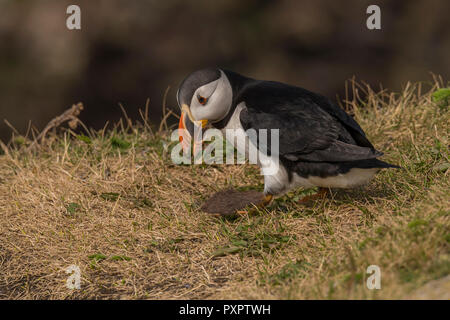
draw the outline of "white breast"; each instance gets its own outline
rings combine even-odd
[[[251,148],[257,152],[257,163],[261,170],[261,174],[264,175],[265,192],[272,194],[279,194],[284,192],[289,183],[287,171],[279,162],[278,158],[274,158],[262,153],[254,147],[255,148]],[[226,137],[226,132],[228,129],[237,130],[237,139],[245,139],[245,146],[237,144],[235,139],[234,143],[239,153],[244,154],[247,159],[249,158],[249,146],[250,140],[240,122],[240,112],[246,108],[244,101],[236,107],[236,108],[228,123],[222,130],[224,137]],[[257,131],[256,134],[260,134]]]
[[[248,157],[249,143],[249,139],[245,132],[245,131],[241,124],[240,119],[240,114],[242,110],[246,108],[245,103],[241,102],[242,103],[238,104],[226,126],[221,130],[224,138],[227,138],[226,131],[229,130],[236,130],[236,138],[234,142],[230,141],[237,149],[239,153],[244,154],[247,159]],[[236,139],[245,139],[245,146],[241,147],[242,146],[237,143]]]

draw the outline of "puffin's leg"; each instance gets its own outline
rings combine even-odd
[[[315,194],[306,196],[299,200],[298,203],[303,204],[308,202],[312,200],[322,199],[326,197],[326,196],[329,192],[329,189],[327,188],[320,187],[317,193]]]
[[[269,194],[265,195],[262,201],[259,206],[262,207],[269,205],[272,201],[273,200],[273,196],[272,194]]]
[[[257,207],[261,208],[266,206],[270,204],[271,203],[273,199],[273,195],[272,194],[268,194],[264,196],[262,200],[257,206]],[[236,213],[240,215],[243,215],[248,214],[248,211],[244,210],[238,210]]]

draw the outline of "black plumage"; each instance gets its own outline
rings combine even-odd
[[[399,168],[378,159],[383,153],[375,149],[358,123],[342,109],[326,97],[302,88],[278,82],[257,80],[240,75],[230,71],[218,69],[207,69],[193,72],[183,81],[177,94],[178,103],[187,116],[180,117],[181,128],[186,127],[192,137],[194,125],[190,121],[209,120],[216,129],[243,129],[262,154],[266,154],[266,149],[270,157],[268,163],[275,163],[278,158],[281,164],[276,173],[264,174],[265,187],[263,192],[268,196],[279,195],[298,186],[308,187],[315,186],[322,188],[344,188],[358,186],[368,182],[380,168]],[[270,137],[273,129],[278,129],[279,136],[278,153],[270,149],[271,145]],[[251,128],[256,133],[267,130],[267,141],[258,141],[258,133],[256,141],[252,140]],[[267,163],[259,162],[262,168],[267,167]],[[198,100],[201,95],[203,101]]]
[[[379,168],[398,167],[375,158],[384,155],[375,149],[358,123],[342,109],[325,97],[301,88],[277,82],[254,80],[229,71],[224,71],[233,87],[233,104],[228,116],[219,123],[214,124],[215,127],[224,127],[238,104],[244,101],[246,108],[240,113],[240,119],[242,126],[245,130],[250,129],[279,129],[279,155],[282,163],[290,173],[295,172],[303,177],[313,176],[326,177],[345,173],[354,168]],[[267,148],[270,153],[270,134]]]

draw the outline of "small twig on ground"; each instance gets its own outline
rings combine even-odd
[[[152,129],[150,125],[148,120],[149,108],[149,104],[150,100],[147,98],[144,111],[144,114],[140,108],[139,111],[140,115],[144,123],[144,125],[148,130],[152,137],[154,137],[154,134]]]
[[[64,122],[69,121],[68,123],[70,128],[75,129],[80,121],[77,117],[84,108],[82,102],[72,105],[73,106],[62,113],[62,114],[52,119],[45,127],[29,147],[32,148],[38,141],[43,142],[47,133],[50,129],[55,128],[59,126]]]
[[[167,121],[167,119],[170,115],[172,113],[170,109],[169,111],[170,112],[166,114],[166,110],[167,108],[166,106],[167,96],[170,89],[170,86],[168,86],[164,94],[163,99],[163,103],[162,107],[163,117],[160,123],[160,125],[158,133],[160,133],[163,131],[163,127],[165,127],[165,130],[168,130]]]
[[[4,119],[5,124],[12,130],[15,134],[20,135],[17,129],[6,119]]]
[[[119,105],[127,123],[127,128],[126,130],[132,129],[133,125],[132,126],[132,121],[129,117],[125,109],[122,104],[122,103],[119,102]]]
[[[9,151],[7,146],[0,140],[0,146],[6,155],[9,155]]]

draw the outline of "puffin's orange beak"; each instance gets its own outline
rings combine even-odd
[[[201,152],[202,148],[202,128],[206,127],[207,121],[205,120],[196,122],[196,123],[192,122],[185,109],[182,112],[180,118],[178,135],[179,133],[179,140],[181,144],[182,148],[184,152],[188,152],[191,145],[192,137],[194,137],[193,154],[195,158],[198,152]]]
[[[191,137],[193,133],[188,132],[185,122],[186,118],[188,119],[185,112],[182,112],[180,118],[178,135],[179,133],[179,140],[182,146],[183,151],[186,152],[186,150],[190,147],[191,141]]]

